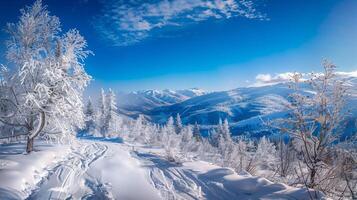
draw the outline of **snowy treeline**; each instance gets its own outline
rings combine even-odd
[[[277,182],[282,182],[292,186],[314,188],[306,185],[306,178],[309,174],[309,169],[301,154],[294,139],[287,139],[282,137],[278,140],[271,140],[264,136],[258,140],[242,137],[236,137],[232,138],[227,120],[217,126],[211,133],[209,137],[201,137],[198,125],[181,125],[179,116],[175,119],[171,116],[165,125],[161,126],[149,122],[140,116],[128,126],[126,130],[121,136],[128,142],[136,142],[147,145],[161,147],[165,149],[165,156],[169,161],[178,163],[190,160],[203,160],[224,167],[228,167],[233,169],[239,173],[247,173],[264,177]],[[318,180],[316,188],[328,195],[335,198],[340,197],[351,197],[355,194],[357,181],[355,160],[351,159],[352,152],[337,148],[330,149],[332,157],[329,164],[323,167],[317,176]],[[319,196],[319,193],[311,192],[312,199]]]
[[[77,130],[84,125],[84,119],[82,97],[83,91],[89,82],[91,78],[84,70],[84,61],[91,52],[87,50],[87,45],[85,40],[75,28],[63,34],[62,33],[59,20],[56,16],[52,16],[40,0],[37,0],[33,5],[21,10],[21,15],[18,22],[8,24],[6,29],[9,37],[6,43],[6,55],[9,65],[8,67],[2,66],[0,73],[0,130],[2,137],[8,137],[12,135],[24,135],[27,139],[27,153],[33,150],[34,140],[38,135],[51,139],[55,138],[62,140],[71,139]]]
[[[115,93],[110,89],[106,94],[103,88],[101,91],[97,103],[93,103],[91,98],[89,98],[84,111],[85,115],[86,125],[83,131],[87,134],[99,137],[111,138],[120,136],[120,134],[128,125],[127,123],[123,123],[124,118],[117,114],[117,106]]]

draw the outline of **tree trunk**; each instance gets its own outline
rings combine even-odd
[[[34,139],[35,138],[28,137],[27,141],[26,152],[29,153],[33,151]]]
[[[42,110],[39,114],[40,116],[39,121],[37,126],[38,126],[36,130],[31,129],[29,132],[30,133],[28,137],[27,142],[26,152],[29,153],[33,151],[34,140],[37,135],[41,132],[44,127],[45,123],[45,114]]]
[[[310,180],[309,187],[314,189],[316,185],[315,184],[315,179],[316,173],[317,171],[315,167],[311,170],[310,175]]]

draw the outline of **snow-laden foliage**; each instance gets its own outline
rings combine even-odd
[[[141,131],[142,124],[144,120],[142,116],[133,124],[124,123],[124,119],[118,115],[117,111],[117,107],[116,96],[113,90],[109,89],[107,95],[105,91],[102,87],[99,97],[98,102],[94,105],[89,97],[87,104],[85,112],[86,116],[86,127],[82,131],[86,134],[98,137],[111,138],[119,137],[120,133],[129,131],[128,126],[132,126],[131,127],[130,131],[136,131],[140,132],[141,138],[145,139],[145,133]]]
[[[83,90],[84,90],[91,78],[85,71],[83,61],[91,52],[87,50],[87,43],[77,30],[73,29],[61,35],[60,21],[56,16],[52,16],[40,0],[37,0],[33,5],[21,10],[21,15],[18,22],[14,23],[9,23],[7,27],[9,38],[6,43],[7,51],[6,56],[10,64],[10,69],[6,75],[2,74],[2,82],[1,100],[4,107],[13,107],[11,116],[6,112],[1,114],[0,119],[3,124],[14,127],[14,131],[18,130],[24,133],[28,136],[28,143],[27,152],[32,151],[33,139],[40,134],[48,138],[54,138],[67,139],[80,128],[84,126],[84,119],[82,97]]]
[[[342,197],[346,195],[352,197],[356,194],[347,192],[357,189],[357,185],[351,186],[350,184],[352,180],[356,181],[356,177],[349,178],[341,176],[340,171],[345,166],[344,162],[351,162],[356,164],[356,160],[351,156],[345,157],[336,144],[342,144],[347,138],[342,138],[343,123],[348,114],[348,110],[345,107],[348,87],[344,80],[337,77],[336,66],[330,62],[325,60],[323,64],[324,69],[323,73],[311,73],[306,81],[302,79],[302,74],[298,73],[293,74],[291,87],[294,91],[289,97],[290,103],[288,107],[290,114],[287,118],[280,120],[281,124],[278,128],[284,133],[287,133],[292,139],[293,146],[299,157],[295,171],[298,177],[298,182],[310,188],[324,192],[333,197]],[[300,88],[301,84],[308,84],[312,90],[308,93]],[[280,169],[280,173],[285,174],[287,169]],[[282,146],[282,151],[286,151],[286,147]],[[312,198],[316,195],[312,193]],[[346,158],[341,159],[341,156]],[[285,160],[291,158],[287,157]]]

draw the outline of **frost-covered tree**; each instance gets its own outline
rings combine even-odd
[[[193,129],[193,138],[198,142],[202,141],[202,137],[200,131],[199,125],[196,123],[198,122],[196,122]]]
[[[185,126],[184,130],[182,130],[182,137],[181,142],[184,144],[186,144],[192,141],[193,137],[193,134],[191,126]]]
[[[83,62],[90,52],[86,50],[87,44],[85,40],[77,30],[71,30],[61,36],[60,22],[58,18],[50,14],[46,7],[42,4],[41,0],[37,0],[33,5],[21,10],[21,15],[18,22],[8,24],[7,31],[10,36],[6,43],[7,51],[6,55],[12,69],[9,75],[11,81],[7,83],[7,90],[10,95],[6,97],[6,103],[15,107],[11,117],[1,117],[2,122],[9,125],[23,128],[27,135],[27,146],[26,151],[30,153],[33,149],[34,140],[40,133],[48,137],[55,136],[68,136],[76,131],[77,128],[84,126],[84,120],[82,96],[83,91],[91,78],[85,71]]]
[[[115,93],[110,89],[109,88],[109,93],[106,95],[105,100],[105,109],[104,116],[105,114],[103,127],[104,135],[106,136],[113,137],[113,136],[118,134],[120,124],[120,120],[118,115],[117,114],[117,106]]]
[[[166,129],[168,129],[168,131],[170,134],[175,132],[174,121],[173,117],[171,116],[170,116],[167,121],[166,125]]]
[[[231,137],[231,134],[229,128],[228,120],[226,119],[225,118],[223,125],[220,120],[220,124],[218,126],[218,147],[222,152],[222,154],[226,154],[231,153],[233,146],[231,149],[227,149],[230,148],[230,145],[233,145]]]
[[[252,140],[241,138],[239,138],[236,147],[238,161],[237,159],[237,165],[236,169],[239,169],[236,171],[246,171],[254,175],[258,166],[258,161],[256,156],[255,155],[256,146],[254,144]]]
[[[163,139],[162,141],[165,149],[166,155],[169,161],[177,161],[177,154],[179,149],[180,141],[180,135],[176,134],[175,130],[173,117],[169,117],[168,122],[167,120],[166,126],[164,126],[162,130],[162,135]]]
[[[135,121],[132,130],[131,129],[131,134],[134,140],[141,142],[145,141],[145,137],[147,137],[143,134],[145,134],[144,130],[145,124],[145,119],[143,115],[139,115],[137,119]]]
[[[209,138],[208,138],[211,145],[215,147],[218,147],[219,141],[219,135],[217,131],[217,129],[212,129],[211,131],[210,129],[208,136],[209,134]]]
[[[323,62],[324,72],[320,74],[312,73],[307,81],[302,81],[302,75],[297,73],[292,76],[293,81],[292,88],[295,91],[289,97],[291,102],[288,107],[291,112],[288,118],[283,120],[283,126],[281,130],[289,134],[293,139],[293,143],[296,149],[301,153],[304,166],[301,166],[299,171],[302,181],[307,187],[317,189],[323,189],[319,187],[331,178],[326,176],[334,176],[333,173],[326,173],[329,169],[328,161],[330,156],[329,152],[329,147],[340,139],[340,134],[342,129],[341,125],[345,115],[344,107],[347,93],[346,83],[337,77],[335,72],[336,66],[328,61]],[[302,83],[307,83],[311,88],[312,93],[307,93],[300,88]],[[308,173],[307,175],[303,174],[305,166]]]
[[[101,88],[101,92],[98,101],[98,110],[96,123],[98,131],[100,132],[102,136],[104,135],[106,130],[105,129],[105,120],[107,111],[106,104],[106,96],[105,92],[103,88]]]
[[[86,124],[85,131],[88,133],[92,133],[96,127],[95,121],[95,117],[96,113],[94,109],[94,106],[90,97],[89,97],[88,101],[85,107],[84,113],[85,115],[85,120]]]
[[[231,140],[231,134],[229,128],[229,124],[227,119],[225,119],[223,124],[222,126],[221,133],[224,139],[225,138],[227,140]]]
[[[226,118],[222,124],[222,119],[219,119],[219,123],[216,129],[216,130],[217,135],[218,143],[223,142],[230,140],[231,140],[231,134],[229,128],[229,124],[227,119]]]
[[[179,113],[177,113],[175,124],[175,128],[176,134],[180,134],[181,131],[183,127],[181,118]]]
[[[192,126],[188,125],[189,126],[184,126],[181,132],[181,142],[180,147],[181,145],[181,150],[183,153],[192,152],[196,152],[198,149],[198,145],[199,145],[195,139],[193,137],[193,131]]]
[[[278,159],[277,160],[277,155],[276,148],[274,144],[275,143],[270,142],[270,140],[264,136],[258,141],[257,148],[254,156],[258,163],[257,164],[264,169],[268,169],[272,170],[275,169]]]
[[[286,177],[290,174],[293,173],[293,167],[295,163],[294,163],[296,159],[296,154],[294,150],[290,138],[286,143],[283,138],[284,137],[280,137],[278,142],[277,143],[277,162],[276,169],[275,171],[282,177]]]

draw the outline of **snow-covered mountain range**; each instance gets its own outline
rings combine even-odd
[[[192,89],[178,90],[171,90],[167,89],[165,90],[144,90],[128,93],[118,95],[118,104],[119,112],[131,116],[136,116],[139,114],[145,113],[150,110],[156,108],[156,107],[167,106],[174,104],[179,103],[188,99],[206,94],[206,92],[200,89],[196,88],[190,88]]]
[[[196,122],[202,125],[203,129],[208,129],[217,124],[220,119],[227,119],[230,123],[233,134],[242,134],[245,132],[252,134],[260,134],[265,131],[267,127],[264,127],[264,121],[278,118],[286,114],[285,106],[287,102],[288,95],[292,92],[287,82],[257,87],[249,87],[239,88],[227,91],[215,92],[207,93],[199,89],[179,90],[180,91],[165,90],[161,91],[153,90],[139,91],[122,97],[127,98],[125,103],[121,102],[120,107],[121,111],[125,114],[133,116],[139,114],[143,114],[152,121],[158,123],[165,123],[170,116],[175,116],[179,113],[184,124],[193,124]],[[348,118],[350,122],[348,126],[354,126],[354,122],[357,117],[357,76],[341,75],[347,82],[351,86],[349,92],[350,95],[347,104],[352,113]],[[354,131],[354,128],[349,127],[349,131]],[[305,92],[309,92],[308,85]]]

